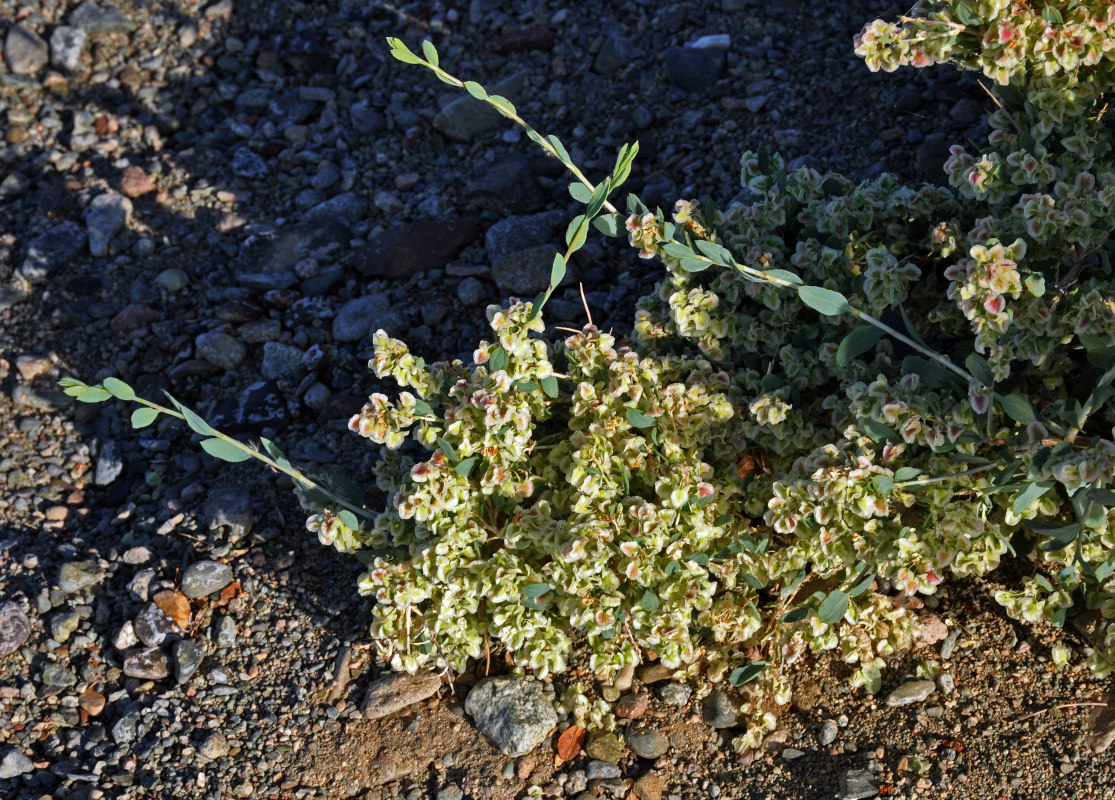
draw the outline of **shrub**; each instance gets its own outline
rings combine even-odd
[[[629,174],[638,145],[623,147],[611,176],[595,185],[575,167],[558,138],[542,136],[520,119],[511,103],[442,70],[430,42],[420,56],[390,39],[393,56],[423,65],[514,119],[577,178],[569,190],[587,209],[569,225],[566,253],[555,258],[550,289],[532,301],[488,307],[493,340],[479,343],[472,362],[426,364],[380,330],[371,367],[406,388],[394,400],[376,393],[348,426],[385,449],[375,479],[390,501],[383,510],[367,510],[343,484],[303,476],[266,440],[262,454],[225,437],[174,401],[171,409],[142,400],[137,426],[162,413],[183,416],[212,454],[237,460],[253,455],[294,477],[318,539],[368,563],[359,591],[377,597],[372,634],[396,669],[432,666],[461,670],[497,639],[521,666],[541,675],[563,671],[575,635],[591,650],[591,667],[604,679],[652,655],[680,675],[739,685],[754,680],[738,750],[757,748],[791,694],[787,669],[809,651],[835,650],[852,668],[851,683],[877,692],[886,657],[910,645],[914,620],[901,596],[934,593],[944,579],[987,574],[1007,555],[1022,560],[1023,581],[995,596],[1016,619],[1062,625],[1071,609],[1098,609],[1102,620],[1089,661],[1100,676],[1115,668],[1115,592],[1112,381],[1115,376],[1115,294],[1111,288],[1115,190],[1106,102],[1112,88],[1115,12],[1103,2],[1046,2],[1041,9],[997,0],[922,2],[899,25],[874,21],[857,37],[856,48],[873,70],[947,62],[982,71],[997,82],[988,143],[977,154],[955,145],[945,167],[949,186],[905,186],[889,174],[866,182],[786,166],[777,154],[745,153],[740,177],[751,197],[724,210],[683,198],[668,216],[629,196],[625,215],[608,200]],[[622,342],[590,325],[558,342],[545,339],[542,309],[590,227],[627,238],[643,257],[661,259],[666,275],[639,303],[632,337]],[[98,388],[70,381],[67,391],[87,401],[135,395],[111,378]],[[407,438],[425,448],[421,459],[400,453]]]

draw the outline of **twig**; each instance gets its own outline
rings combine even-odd
[[[1019,723],[1056,709],[1064,709],[1087,706],[1105,707],[1110,704],[1106,702],[1088,701],[1079,701],[1070,703],[1058,704],[1038,711],[1020,718],[1014,721],[1015,724]]]
[[[592,316],[589,308],[582,283],[578,282],[578,286],[583,305],[587,316],[589,325],[592,326],[593,324]]]

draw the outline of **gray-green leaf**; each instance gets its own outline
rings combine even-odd
[[[136,397],[135,393],[129,385],[118,379],[113,377],[108,377],[102,383],[104,389],[105,389],[118,399],[126,401],[134,401]]]
[[[846,298],[838,292],[820,287],[814,286],[799,286],[797,290],[799,297],[804,304],[824,315],[835,316],[850,310],[850,306]]]
[[[252,457],[249,453],[243,450],[227,441],[216,438],[203,439],[200,443],[202,449],[212,456],[227,462],[234,463],[245,461]]]
[[[138,429],[146,427],[153,423],[160,413],[155,409],[146,407],[142,407],[134,410],[131,415],[131,423],[134,429]]]

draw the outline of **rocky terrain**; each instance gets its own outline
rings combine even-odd
[[[630,185],[652,207],[695,196],[727,203],[737,194],[739,154],[762,145],[796,164],[866,176],[887,172],[936,181],[949,142],[980,139],[987,95],[953,70],[873,76],[853,55],[850,40],[865,20],[906,10],[877,0],[583,4],[547,0],[389,3],[366,0],[0,1],[0,755],[2,798],[514,798],[523,796],[629,798],[1095,798],[1115,796],[1115,783],[1102,752],[1115,736],[1103,689],[1081,666],[1088,640],[1078,631],[1020,629],[990,599],[995,580],[948,588],[923,611],[920,648],[893,663],[878,698],[847,689],[842,665],[823,659],[802,666],[796,697],[761,757],[741,759],[730,750],[736,712],[727,693],[702,698],[648,666],[617,686],[591,686],[615,707],[619,729],[576,742],[552,707],[555,685],[512,678],[500,654],[457,679],[389,677],[367,636],[371,602],[354,591],[360,567],[308,536],[290,487],[252,464],[218,465],[171,419],[134,432],[122,405],[80,405],[56,390],[58,379],[120,377],[154,400],[166,389],[227,433],[270,437],[305,469],[367,478],[373,453],[344,424],[379,384],[367,370],[370,332],[382,327],[430,359],[469,354],[485,333],[484,306],[545,287],[554,244],[574,212],[559,165],[534,150],[517,129],[418,69],[390,60],[382,38],[433,39],[448,70],[509,96],[538,130],[559,135],[590,177],[606,175],[622,142],[641,142]],[[618,241],[589,242],[547,310],[548,323],[584,324],[579,281],[596,322],[625,334],[635,299],[651,289],[658,269]],[[1055,639],[1073,648],[1070,666],[1055,670],[1048,655]]]

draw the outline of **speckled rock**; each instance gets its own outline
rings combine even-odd
[[[209,560],[193,563],[184,572],[181,579],[181,589],[186,596],[192,598],[204,597],[219,591],[233,581],[233,571],[229,565]]]
[[[372,720],[384,717],[423,700],[433,695],[440,689],[442,682],[437,674],[423,670],[413,674],[402,672],[383,676],[374,681],[368,688],[360,708],[364,718]]]
[[[465,701],[465,709],[480,730],[506,755],[514,757],[525,755],[533,750],[547,738],[557,724],[558,718],[551,702],[544,694],[540,683],[530,678],[509,675],[485,678],[470,691]]]
[[[29,638],[31,629],[30,621],[23,609],[15,602],[9,601],[0,605],[0,658],[16,651]]]

